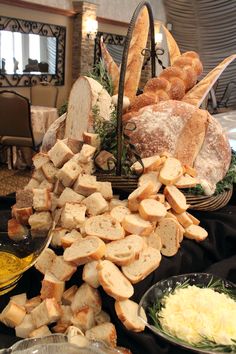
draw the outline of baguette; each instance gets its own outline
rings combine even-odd
[[[98,278],[101,285],[106,293],[112,297],[117,300],[123,300],[128,298],[132,296],[134,292],[134,289],[132,285],[128,279],[124,276],[117,266],[110,261],[109,260],[105,260],[103,261],[99,261],[98,267]]]
[[[139,206],[139,212],[141,217],[145,220],[147,220],[153,222],[158,222],[163,218],[165,217],[167,211],[164,205],[158,201],[157,201],[153,199],[146,199],[142,200]]]
[[[154,229],[154,225],[149,221],[147,221],[141,218],[139,214],[130,214],[125,217],[122,223],[123,228],[129,233],[138,235],[145,236],[149,235],[153,230]]]
[[[175,255],[177,252],[180,246],[179,233],[179,226],[177,221],[171,218],[166,218],[162,220],[161,220],[155,231],[159,236],[161,239],[162,246],[161,251],[162,255],[170,257]]]
[[[67,262],[71,262],[77,265],[77,266],[80,265],[84,264],[93,260],[97,260],[103,257],[103,254],[104,256],[106,250],[106,246],[104,242],[99,238],[95,236],[88,236],[83,239],[79,240],[74,243],[69,247],[65,249],[63,256],[65,261]]]
[[[174,186],[166,186],[164,190],[164,194],[168,202],[175,211],[175,212],[180,214],[187,210],[188,206],[186,202],[186,199],[183,193],[180,191]]]
[[[164,164],[160,171],[159,178],[160,182],[166,185],[174,184],[182,175],[183,173],[183,169],[180,161],[175,158],[171,157],[168,157],[164,163]]]
[[[139,332],[144,331],[145,327],[144,321],[148,322],[147,321],[147,318],[144,310],[141,307],[141,316],[143,320],[138,316],[138,304],[133,301],[129,299],[121,301],[115,301],[115,310],[118,317],[123,324],[127,329],[135,332]]]
[[[85,231],[87,235],[91,235],[99,237],[104,240],[107,241],[112,241],[124,238],[125,234],[125,232],[123,228],[118,221],[117,221],[109,215],[104,214],[104,215],[93,216],[86,220],[85,225]]]
[[[151,247],[145,247],[141,252],[139,256],[139,259],[136,260],[130,264],[125,266],[122,266],[122,271],[125,276],[129,279],[131,283],[135,284],[146,278],[146,277],[156,269],[158,268],[161,260],[161,255],[160,251]]]
[[[143,238],[137,235],[130,235],[121,240],[111,242],[107,244],[106,249],[105,257],[106,259],[111,261],[117,265],[120,266],[126,265],[131,263],[136,259],[138,258],[140,253],[144,247],[144,242]]]
[[[189,226],[185,229],[184,235],[186,238],[194,240],[198,242],[205,240],[207,238],[208,234],[206,230],[198,225],[195,225],[193,224]]]

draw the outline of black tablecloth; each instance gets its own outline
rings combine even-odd
[[[132,299],[138,302],[146,290],[152,285],[158,281],[173,275],[194,272],[208,272],[222,277],[236,283],[236,203],[233,198],[229,205],[215,212],[191,212],[201,220],[201,225],[208,230],[209,236],[204,242],[198,243],[191,240],[184,240],[177,255],[171,258],[163,257],[159,268],[150,275],[144,280],[135,286],[135,293]],[[134,333],[126,330],[120,321],[116,317],[114,309],[114,300],[107,295],[100,288],[103,301],[103,307],[105,311],[109,312],[112,321],[116,326],[118,334],[118,344],[130,348],[134,354],[162,354],[166,353],[175,354],[188,352],[168,343],[151,333],[148,329],[141,333]],[[27,292],[28,298],[39,294],[42,278],[41,274],[33,268],[24,274],[18,285],[12,292],[0,297],[0,311],[7,303],[11,295],[23,292]],[[8,346],[17,340],[14,336],[14,331],[0,324],[0,348]],[[8,197],[4,198],[0,198],[0,221],[6,210],[14,203],[14,197]],[[79,270],[68,283],[68,285],[75,283],[79,285],[81,282],[81,271]]]

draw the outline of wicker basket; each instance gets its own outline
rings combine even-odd
[[[184,193],[186,197],[188,205],[189,203],[190,205],[190,209],[198,210],[203,211],[212,211],[217,210],[227,205],[232,196],[233,192],[233,188],[230,189],[225,191],[224,192],[214,196],[204,196],[200,195],[200,196],[195,195],[191,195]]]

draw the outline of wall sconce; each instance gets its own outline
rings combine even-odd
[[[98,27],[98,21],[94,19],[88,18],[86,22],[86,28],[87,38],[90,39],[94,39],[97,33]]]
[[[163,34],[160,32],[156,32],[155,35],[155,43],[158,47],[160,45],[163,39]]]

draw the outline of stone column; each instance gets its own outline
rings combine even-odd
[[[82,1],[74,1],[73,4],[74,9],[77,13],[73,20],[73,34],[72,57],[72,80],[73,82],[81,75],[85,74],[92,69],[94,60],[94,38],[90,36],[89,39],[86,32],[86,23],[87,19],[96,19],[96,12],[97,6],[93,3]]]

